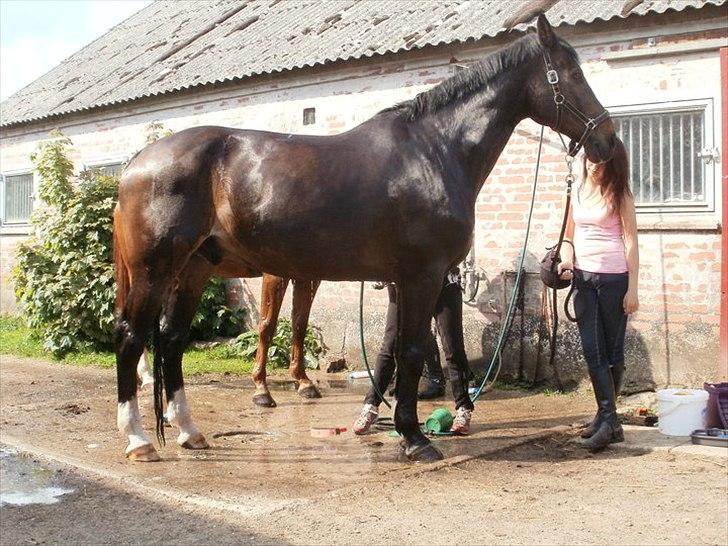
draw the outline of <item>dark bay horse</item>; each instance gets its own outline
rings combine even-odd
[[[239,277],[260,276],[263,271],[286,279],[352,281],[396,281],[398,304],[397,370],[395,423],[407,456],[421,461],[443,458],[420,430],[416,412],[417,385],[422,369],[426,333],[445,272],[467,255],[473,230],[475,198],[519,121],[529,117],[583,143],[586,154],[593,163],[610,159],[615,143],[614,127],[584,79],[575,50],[557,37],[544,16],[539,16],[536,35],[530,34],[413,99],[385,110],[355,128],[336,136],[309,136],[216,127],[199,127],[185,130],[151,144],[132,160],[122,178],[114,221],[118,319],[117,328],[118,426],[128,439],[127,456],[138,461],[160,459],[142,425],[137,404],[135,368],[149,333],[153,333],[157,435],[162,434],[162,388],[167,393],[168,415],[180,429],[178,444],[191,448],[206,447],[206,441],[192,420],[183,385],[181,361],[190,322],[201,291],[200,279],[211,275]]]

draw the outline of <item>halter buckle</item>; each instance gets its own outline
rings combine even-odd
[[[595,130],[598,124],[596,120],[594,119],[588,119],[586,123],[585,122],[586,128],[590,131]]]
[[[557,72],[553,69],[549,69],[551,70],[547,70],[546,74],[548,83],[552,85],[556,85],[559,81],[559,78]]]

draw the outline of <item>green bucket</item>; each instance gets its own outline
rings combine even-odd
[[[448,409],[444,408],[436,408],[425,421],[425,425],[424,425],[426,432],[436,434],[443,433],[449,431],[453,424],[454,418]]]

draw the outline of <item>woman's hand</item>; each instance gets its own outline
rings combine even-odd
[[[558,264],[557,269],[560,279],[565,280],[571,280],[573,277],[573,269],[574,267],[572,262],[568,261],[563,261]]]
[[[627,315],[631,314],[638,310],[639,306],[638,294],[636,288],[628,288],[623,300],[623,305],[624,313]]]

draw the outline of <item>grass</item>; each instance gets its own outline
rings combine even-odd
[[[18,317],[0,316],[0,354],[54,361],[77,366],[91,366],[103,368],[113,368],[115,364],[115,356],[113,352],[95,351],[82,351],[69,353],[60,359],[55,358],[52,354],[43,348],[43,341]],[[254,364],[249,360],[235,354],[226,346],[222,345],[204,349],[196,348],[190,348],[186,351],[183,361],[183,371],[186,376],[210,373],[249,374]]]

